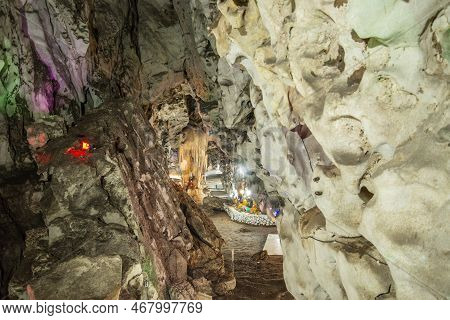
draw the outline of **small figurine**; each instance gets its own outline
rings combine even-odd
[[[251,213],[255,214],[259,214],[260,212],[258,206],[257,206],[255,201],[253,201],[253,204],[250,210]]]
[[[273,214],[275,218],[279,216],[281,213],[281,209],[275,209]]]

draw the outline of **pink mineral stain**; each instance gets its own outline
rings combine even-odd
[[[27,131],[27,140],[29,144],[33,149],[37,149],[42,147],[45,146],[49,139],[46,133],[42,131],[38,132],[33,128],[28,128]]]
[[[35,159],[38,164],[45,165],[49,164],[51,160],[51,155],[47,153],[43,152],[39,152],[34,155],[35,157]]]

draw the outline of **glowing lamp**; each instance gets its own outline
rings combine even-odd
[[[82,143],[82,149],[85,150],[90,150],[90,146],[91,147],[89,143],[84,141]]]
[[[82,160],[88,159],[86,158],[92,155],[90,153],[92,146],[87,140],[82,140],[80,141],[79,141],[71,147],[70,147],[66,150],[65,154],[68,154],[75,158]]]

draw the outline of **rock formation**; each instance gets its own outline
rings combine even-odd
[[[0,298],[120,299],[161,298],[191,299],[203,295],[224,294],[235,282],[225,270],[221,248],[223,241],[205,213],[184,190],[169,179],[168,168],[180,170],[179,160],[187,159],[183,185],[189,184],[190,172],[196,175],[194,198],[203,198],[203,175],[208,165],[222,167],[224,185],[229,192],[237,163],[246,166],[254,189],[268,194],[267,210],[282,209],[277,221],[284,254],[284,277],[289,291],[298,299],[442,299],[450,298],[449,247],[449,110],[450,8],[448,0],[238,0],[88,0],[5,0],[0,5]],[[198,130],[201,144],[192,145],[191,133]]]
[[[239,1],[227,0],[217,3],[222,15],[214,30],[218,52],[231,66],[242,65],[251,77],[251,97],[256,123],[239,153],[245,158],[249,154],[258,154],[248,162],[263,180],[267,190],[277,191],[286,201],[283,214],[278,224],[284,250],[285,278],[289,289],[297,298],[368,299],[449,298],[448,247],[449,222],[448,137],[449,66],[448,53],[448,22],[450,10],[448,1],[313,1],[259,0]],[[228,123],[236,119],[230,109]]]
[[[197,128],[190,128],[185,131],[184,140],[179,149],[179,165],[181,172],[181,178],[182,186],[186,191],[196,202],[201,204],[205,196],[203,190],[205,187],[205,175],[207,168],[207,162],[208,134],[201,129]]]
[[[74,299],[140,299],[159,298],[192,299],[202,295],[224,294],[223,285],[231,279],[226,275],[221,250],[223,240],[205,214],[182,190],[169,179],[165,154],[159,145],[161,141],[148,121],[155,116],[152,108],[163,101],[156,98],[184,86],[194,98],[209,96],[208,84],[199,54],[194,58],[195,43],[193,28],[185,4],[179,3],[174,7],[170,0],[157,3],[130,1],[63,1],[44,0],[35,2],[9,1],[0,4],[3,48],[1,62],[0,164],[2,184],[0,188],[1,298]],[[180,30],[190,28],[191,36],[185,39]],[[186,56],[193,60],[185,65]]]

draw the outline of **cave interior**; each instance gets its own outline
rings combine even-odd
[[[0,299],[340,299],[450,299],[450,165],[450,89],[450,1],[444,0],[86,0],[5,0],[0,2]],[[276,250],[266,244],[274,238]]]

